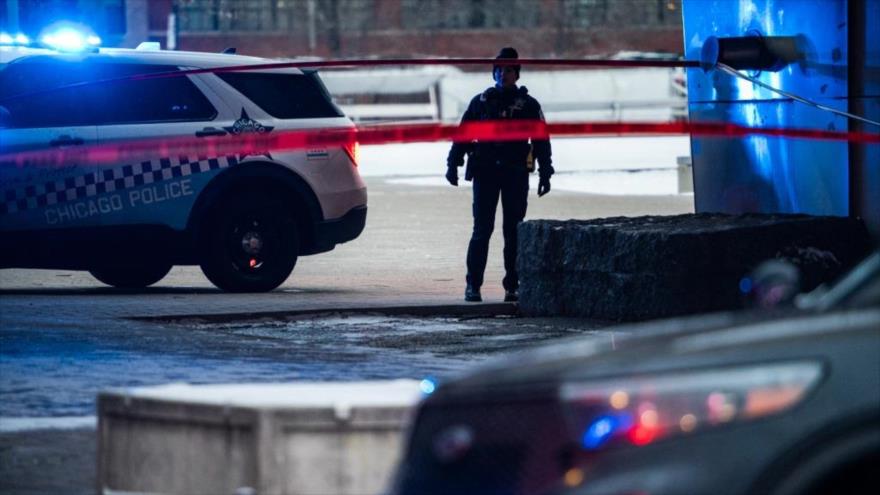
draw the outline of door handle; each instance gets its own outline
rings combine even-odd
[[[197,137],[222,136],[227,135],[227,132],[221,129],[216,128],[212,127],[207,127],[195,133],[196,138]]]
[[[49,145],[53,147],[66,146],[75,146],[84,144],[84,140],[81,138],[73,137],[66,135],[62,135],[57,138],[50,141]]]

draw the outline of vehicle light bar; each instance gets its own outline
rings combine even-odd
[[[71,26],[64,26],[49,31],[40,37],[41,43],[48,47],[59,51],[70,52],[78,52],[96,49],[101,43],[101,39],[94,34]]]
[[[0,46],[7,45],[18,45],[25,46],[30,44],[30,40],[25,34],[19,33],[13,36],[9,33],[5,32],[0,32]]]
[[[803,400],[822,376],[822,365],[816,362],[791,362],[779,364],[767,364],[741,368],[686,371],[652,376],[642,376],[593,382],[577,382],[564,384],[558,391],[564,406],[570,430],[584,449],[592,451],[617,442],[641,446],[669,436],[691,434],[701,430],[735,422],[748,421],[783,412]]]

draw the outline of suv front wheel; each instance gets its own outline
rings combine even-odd
[[[294,268],[298,253],[298,239],[295,220],[288,204],[278,193],[253,191],[248,191],[219,203],[212,211],[203,227],[200,245],[202,271],[212,283],[221,289],[231,292],[264,292],[273,290],[286,280]]]

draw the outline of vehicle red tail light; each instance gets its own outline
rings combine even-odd
[[[352,142],[345,144],[343,148],[351,160],[355,167],[357,167],[359,163],[359,145],[358,141],[352,141]]]

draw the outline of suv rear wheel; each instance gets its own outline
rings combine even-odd
[[[298,239],[295,219],[289,203],[276,192],[249,190],[217,204],[207,218],[207,223],[203,225],[200,246],[202,271],[214,285],[228,292],[264,292],[273,290],[286,280],[294,268],[298,253]]]
[[[172,267],[171,263],[155,263],[138,266],[112,267],[96,268],[88,272],[99,281],[111,286],[119,288],[143,288],[155,284],[165,277]]]

